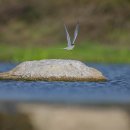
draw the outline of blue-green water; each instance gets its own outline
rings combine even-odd
[[[91,103],[130,103],[130,65],[122,64],[109,64],[111,65],[103,64],[86,64],[92,67],[94,67],[101,71],[108,79],[108,81],[106,82],[54,82],[48,82],[40,81],[34,82],[30,81],[24,82],[26,81],[10,81],[12,80],[4,81],[0,81],[0,101],[38,101],[49,102],[76,103],[84,104]],[[8,71],[9,70],[16,66],[16,64],[8,63],[0,63],[0,72]]]

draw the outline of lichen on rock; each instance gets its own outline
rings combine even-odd
[[[0,79],[5,79],[22,80],[36,80],[53,81],[105,81],[106,79],[102,74],[101,72],[93,68],[89,67],[83,63],[79,61],[75,60],[70,60],[54,59],[51,59],[47,60],[31,61],[27,61],[20,64],[13,69],[7,72],[1,73],[0,74]]]

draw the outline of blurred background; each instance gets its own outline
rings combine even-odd
[[[0,0],[0,60],[7,61],[18,61],[39,59],[52,58],[68,58],[77,59],[85,61],[96,62],[130,62],[128,55],[130,55],[130,17],[130,0],[70,0],[46,0],[48,1],[42,0]],[[74,28],[78,20],[80,24],[80,30],[76,44],[76,49],[72,52],[67,52],[59,48],[66,47],[66,38],[63,24],[65,23],[68,27],[71,34],[73,37]]]
[[[66,82],[44,82],[6,81],[0,81],[0,130],[78,130],[130,130],[130,104],[129,106],[130,98],[130,73],[129,68],[130,58],[130,0],[0,0],[0,72],[7,71],[14,67],[17,63],[28,60],[32,60],[49,59],[53,58],[74,59],[83,61],[96,68],[98,68],[105,74],[108,79],[108,82],[95,83],[94,81],[90,83],[86,82],[79,83],[79,82],[70,83]],[[68,51],[61,49],[67,46],[66,36],[64,29],[64,23],[66,24],[72,37],[77,22],[79,22],[80,26],[79,34],[76,41],[76,45],[73,51]],[[75,103],[79,101],[89,101],[90,105],[83,105],[64,104],[64,99],[71,101],[73,98]],[[52,101],[61,100],[63,104],[56,104],[44,102],[41,103],[37,102],[27,102],[28,100],[33,101],[51,99]],[[96,63],[113,63],[105,66]],[[17,103],[17,101],[21,98],[23,102]],[[91,106],[91,102],[96,105]],[[104,100],[103,104],[99,103]],[[90,101],[94,98],[94,102]],[[125,63],[123,64],[116,64],[118,63]]]

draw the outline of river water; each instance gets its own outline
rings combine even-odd
[[[130,103],[130,65],[128,64],[98,64],[88,63],[87,65],[95,68],[99,70],[108,78],[108,82],[52,82],[38,81],[34,82],[30,81],[13,81],[9,80],[5,81],[0,81],[0,101],[31,101],[59,103],[77,103],[81,104],[94,103],[120,103],[118,104]],[[0,63],[0,72],[8,71],[9,70],[16,66],[18,64],[12,63]]]

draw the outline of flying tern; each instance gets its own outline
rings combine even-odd
[[[77,23],[74,33],[74,37],[73,41],[71,41],[70,36],[68,32],[67,28],[65,24],[64,25],[65,30],[67,39],[67,45],[69,45],[65,48],[63,49],[68,50],[72,50],[73,49],[75,45],[75,41],[77,37],[79,30],[79,23]]]

